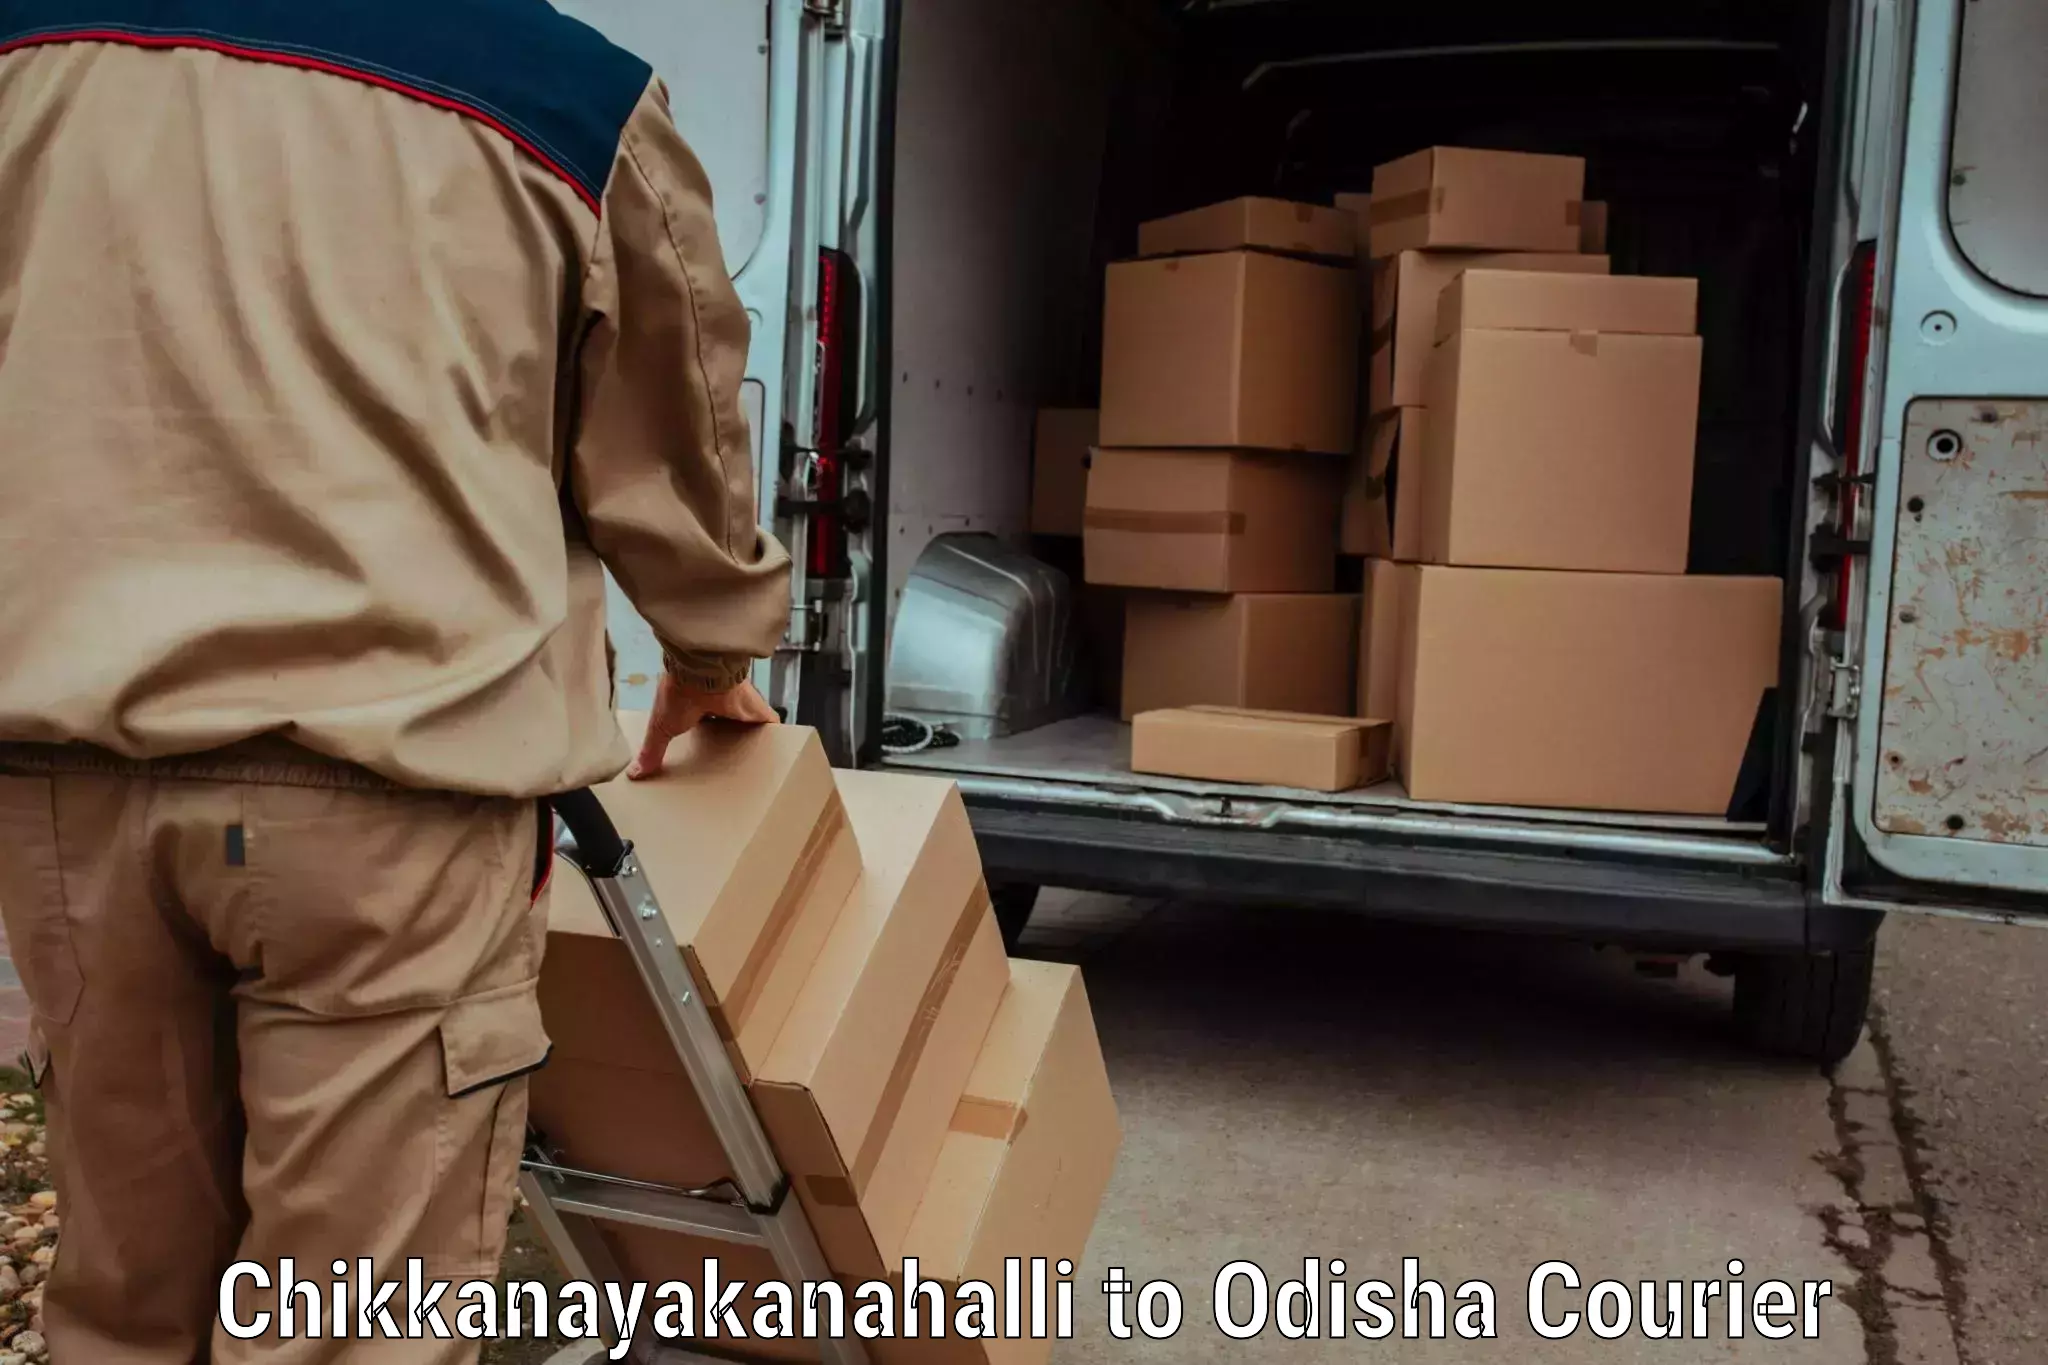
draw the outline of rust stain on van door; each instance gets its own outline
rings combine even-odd
[[[2048,402],[1922,400],[1907,410],[1881,721],[1874,822],[1887,832],[2011,844],[2048,845],[2048,440]]]

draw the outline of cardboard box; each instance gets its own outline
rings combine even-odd
[[[1587,201],[1582,204],[1580,223],[1580,251],[1589,254],[1602,254],[1608,252],[1609,205],[1600,201]]]
[[[1098,442],[1099,414],[1095,409],[1043,409],[1037,415],[1034,446],[1031,527],[1033,534],[1053,536],[1078,536],[1082,534],[1090,449]]]
[[[1678,574],[1687,564],[1702,355],[1697,336],[1464,328],[1438,346],[1431,371],[1422,559],[1443,564]],[[1520,275],[1516,280],[1605,288],[1610,282],[1594,277]],[[1445,308],[1457,307],[1460,282],[1446,295]]]
[[[1405,605],[1413,594],[1408,584],[1417,566],[1372,559],[1366,563],[1362,599],[1356,712],[1360,718],[1398,720],[1403,711],[1401,693],[1405,672],[1402,650]],[[1393,758],[1397,768],[1400,761],[1401,735],[1396,729]]]
[[[646,781],[615,780],[596,789],[616,827],[633,843],[675,939],[702,988],[744,1079],[750,1078],[785,1023],[800,988],[860,875],[861,855],[822,746],[812,730],[794,726],[742,727],[711,723],[673,742],[664,774]],[[600,981],[639,980],[580,876],[551,881],[548,963],[566,970],[542,973],[543,1004],[556,990],[601,991]],[[558,995],[548,1020],[556,1058],[583,1055],[640,1066],[639,1054],[621,1054],[607,1044],[609,1029],[591,1022],[600,1002],[576,1009]],[[646,729],[644,713],[621,713],[620,722],[635,749]],[[572,961],[596,973],[586,980],[567,974]]]
[[[1344,193],[1335,195],[1333,201],[1336,208],[1352,215],[1354,227],[1354,257],[1362,268],[1370,259],[1371,197],[1370,193]]]
[[[937,1169],[906,1242],[924,1274],[950,1286],[974,1279],[1002,1287],[1006,1258],[1070,1259],[1078,1268],[1113,1169],[1121,1138],[1120,1125],[1080,972],[1069,964],[1012,960],[1007,993],[958,1106]],[[914,1357],[918,1362],[993,1365],[1040,1365],[1053,1351],[1052,1341],[947,1342],[944,1351]],[[911,1358],[879,1354],[878,1365]]]
[[[1376,167],[1372,189],[1371,255],[1380,259],[1405,250],[1465,249],[1568,252],[1580,250],[1585,163],[1578,157],[1437,147]]]
[[[1410,407],[1378,416],[1366,429],[1366,449],[1349,461],[1341,511],[1340,550],[1343,554],[1414,562],[1422,556],[1425,509],[1424,470],[1427,411]]]
[[[1355,217],[1346,210],[1263,197],[1245,197],[1143,223],[1138,230],[1139,255],[1146,257],[1251,249],[1348,261],[1354,259],[1358,227]]]
[[[742,1079],[754,1077],[793,1007],[799,990],[860,878],[860,853],[822,748],[813,732],[792,725],[753,729],[708,725],[672,744],[667,772],[645,783],[608,783],[598,791],[617,828],[635,845],[675,940],[705,993]],[[581,875],[565,871],[551,879],[546,894],[549,931],[538,995],[553,1051],[530,1085],[533,1121],[570,1160],[583,1167],[653,1183],[697,1187],[728,1177],[729,1167],[632,962]],[[637,747],[646,717],[622,714],[621,720]],[[632,1123],[617,1121],[619,1097],[630,1097]]]
[[[1006,1258],[1071,1259],[1078,1267],[1115,1163],[1122,1133],[1078,968],[1064,964],[1014,960],[1009,965],[1009,985],[962,1095],[952,1111],[945,1143],[905,1241],[905,1255],[917,1257],[920,1277],[937,1282],[949,1296],[947,1322],[953,1323],[951,1293],[964,1281],[981,1280],[995,1287],[1002,1322]],[[722,1280],[753,1283],[778,1278],[765,1254],[726,1244],[634,1228],[620,1228],[610,1238],[628,1279],[703,1285],[703,1260],[718,1257]],[[950,1335],[942,1339],[883,1339],[863,1343],[875,1365],[1043,1365],[1053,1350],[1052,1340],[966,1340]],[[814,1342],[751,1341],[729,1344],[751,1358],[816,1361],[822,1357]],[[751,1311],[752,1291],[742,1291],[739,1302]],[[886,1278],[901,1288],[900,1265]],[[855,1306],[848,1288],[848,1321]]]
[[[1694,335],[1697,329],[1698,281],[1688,278],[1571,274],[1491,268],[1470,268],[1456,277],[1441,296],[1433,341],[1440,344],[1463,330],[1529,330],[1620,335]]]
[[[829,1263],[838,1274],[877,1278],[899,1267],[908,1229],[937,1162],[955,1108],[1007,986],[1008,967],[965,809],[952,782],[901,774],[840,771],[835,776],[863,855],[862,884],[838,920],[750,1091],[767,1132],[806,1209]]]
[[[1371,348],[1369,363],[1369,409],[1372,414],[1425,405],[1429,364],[1435,341],[1441,295],[1459,275],[1470,269],[1503,269],[1605,275],[1611,267],[1606,256],[1551,253],[1431,253],[1408,251],[1373,265]]]
[[[1104,449],[1097,451],[1089,482],[1084,545],[1086,578],[1090,583],[1203,592],[1327,592],[1333,587],[1337,530],[1331,512],[1343,473],[1341,463],[1321,457],[1239,451]]]
[[[1343,455],[1353,446],[1357,391],[1359,310],[1354,270],[1255,252],[1243,251],[1117,263],[1108,271],[1100,442],[1103,446],[1291,450]]]
[[[1524,571],[1423,566],[1404,577],[1402,767],[1410,795],[1418,800],[1720,816],[1727,810],[1762,697],[1777,681],[1783,595],[1778,579]]]
[[[1193,707],[1142,713],[1134,719],[1131,768],[1135,772],[1329,792],[1346,791],[1385,779],[1392,722],[1215,707]]]
[[[1133,593],[1127,606],[1125,663],[1121,715],[1127,721],[1144,711],[1200,705],[1219,705],[1324,715],[1342,715],[1350,705],[1357,648],[1358,597],[1344,594],[1242,594],[1225,598]]]

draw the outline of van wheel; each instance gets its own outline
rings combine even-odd
[[[1024,883],[995,883],[988,888],[1006,954],[1014,954],[1018,943],[1028,924],[1040,890],[1040,886]]]
[[[1836,952],[1744,956],[1735,970],[1734,1016],[1738,1031],[1749,1044],[1773,1055],[1809,1060],[1829,1069],[1843,1060],[1855,1046],[1865,1026],[1872,995],[1876,950],[1874,941],[1859,948]]]

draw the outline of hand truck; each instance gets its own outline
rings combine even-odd
[[[768,1250],[785,1281],[795,1286],[832,1277],[808,1219],[782,1170],[710,1015],[701,987],[689,971],[630,843],[621,837],[595,793],[586,789],[553,798],[556,852],[582,872],[619,940],[625,945],[730,1163],[733,1176],[700,1189],[680,1189],[570,1168],[560,1163],[530,1132],[519,1187],[537,1230],[572,1278],[602,1284],[622,1277],[601,1230],[605,1224],[627,1224]],[[721,1359],[648,1340],[644,1331],[625,1358],[637,1365],[717,1364]],[[856,1340],[820,1340],[824,1365],[867,1365],[867,1352]]]

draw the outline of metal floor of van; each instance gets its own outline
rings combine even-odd
[[[1273,787],[1213,782],[1133,773],[1129,767],[1131,727],[1108,715],[1085,715],[1000,739],[963,741],[957,746],[885,758],[884,766],[960,775],[1133,792],[1156,792],[1196,798],[1240,798],[1299,807],[1374,808],[1453,817],[1659,832],[1753,840],[1765,832],[1765,825],[1711,817],[1448,804],[1412,801],[1397,780],[1339,794]]]

